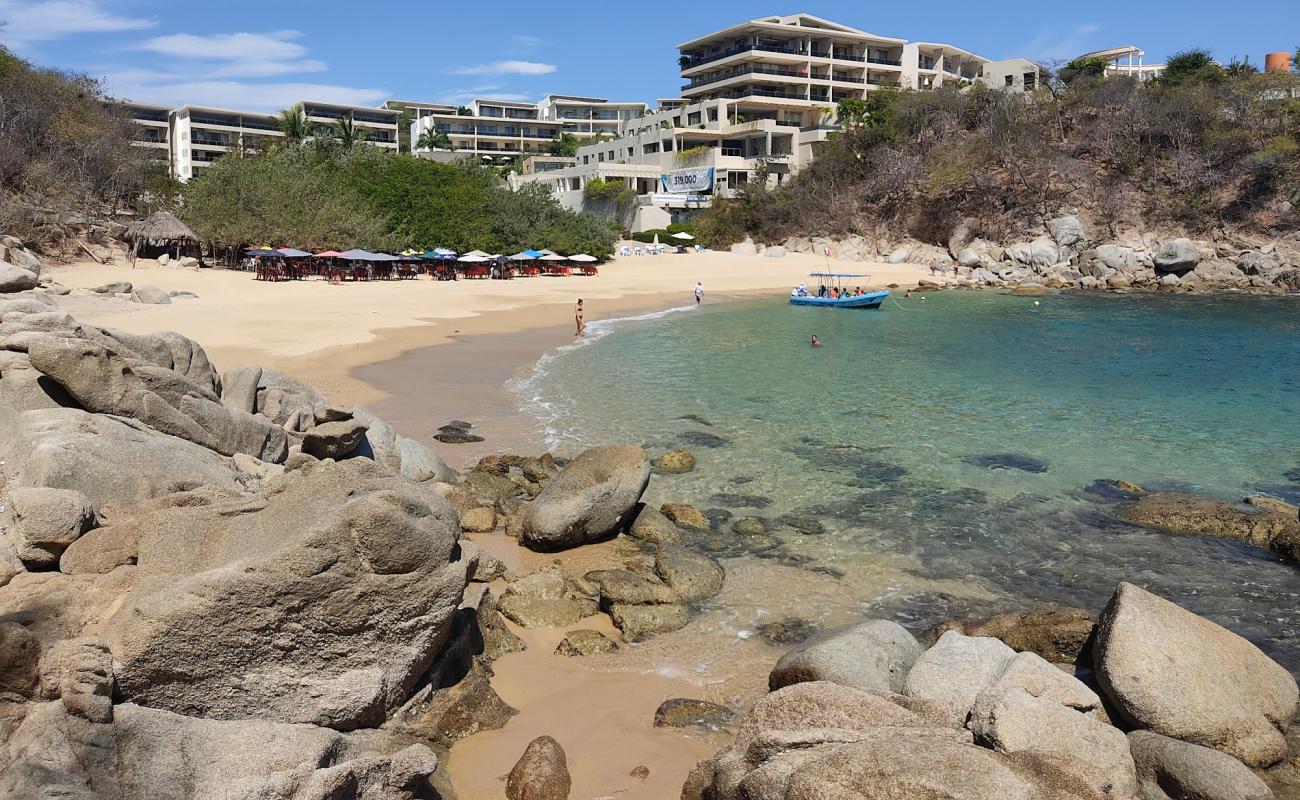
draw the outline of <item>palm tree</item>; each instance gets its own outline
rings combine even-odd
[[[421,150],[429,150],[433,149],[450,151],[455,149],[454,145],[445,131],[435,128],[429,128],[422,131],[416,143],[416,149]]]
[[[276,123],[287,142],[299,143],[310,137],[310,130],[306,113],[303,105],[298,103],[280,112]]]
[[[365,140],[362,134],[355,126],[352,118],[349,114],[345,114],[336,121],[330,130],[330,134],[345,150]]]

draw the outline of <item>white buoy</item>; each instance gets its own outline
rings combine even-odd
[[[1041,301],[1035,300],[1034,303],[1035,306],[1039,306]]]

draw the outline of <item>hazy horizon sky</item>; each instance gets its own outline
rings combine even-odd
[[[301,99],[375,106],[387,99],[464,103],[477,97],[536,100],[551,92],[650,102],[680,94],[676,44],[755,17],[805,12],[884,36],[952,44],[991,58],[1027,57],[1051,65],[1092,49],[1131,44],[1144,48],[1151,64],[1181,49],[1204,46],[1223,62],[1240,55],[1261,66],[1265,52],[1300,47],[1300,3],[1241,0],[1227,14],[1219,4],[1165,0],[1047,4],[1036,2],[898,4],[873,8],[841,0],[778,5],[720,0],[709,3],[636,6],[574,0],[557,12],[544,4],[499,0],[495,4],[278,0],[226,0],[212,5],[161,0],[0,0],[0,43],[37,64],[79,71],[105,80],[112,96],[173,105],[192,103],[272,112]]]

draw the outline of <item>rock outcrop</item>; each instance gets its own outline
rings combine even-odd
[[[525,511],[520,542],[531,549],[547,551],[565,549],[613,535],[630,524],[635,509],[649,481],[651,466],[643,449],[626,445],[607,445],[586,450],[567,464],[546,486]]]
[[[1298,692],[1294,677],[1241,637],[1132,584],[1121,583],[1099,620],[1095,652],[1096,676],[1116,710],[1128,724],[1180,740],[1220,750],[1254,767],[1274,764],[1288,753],[1283,732],[1296,711]]]
[[[777,663],[769,675],[769,687],[774,690],[796,683],[808,681],[827,681],[855,688],[902,693],[909,670],[922,652],[922,647],[906,629],[894,622],[885,620],[869,621],[823,633],[786,653]]]

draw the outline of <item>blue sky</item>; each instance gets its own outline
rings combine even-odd
[[[1246,54],[1257,65],[1270,50],[1291,50],[1300,44],[1300,2],[1293,0],[1236,0],[1229,8],[1202,0],[1142,0],[1047,3],[1035,1],[866,3],[837,0],[768,5],[773,0],[635,4],[577,0],[561,4],[499,0],[488,2],[349,0],[212,0],[203,3],[168,0],[0,0],[0,42],[36,63],[75,69],[105,79],[116,97],[169,104],[198,103],[272,111],[301,99],[372,105],[391,98],[462,103],[477,97],[535,100],[550,92],[646,101],[678,95],[676,43],[743,20],[765,15],[807,12],[882,35],[950,43],[992,58],[1023,56],[1048,62],[1064,60],[1083,51],[1122,44],[1143,46],[1152,62],[1188,46],[1208,47],[1222,60]]]

